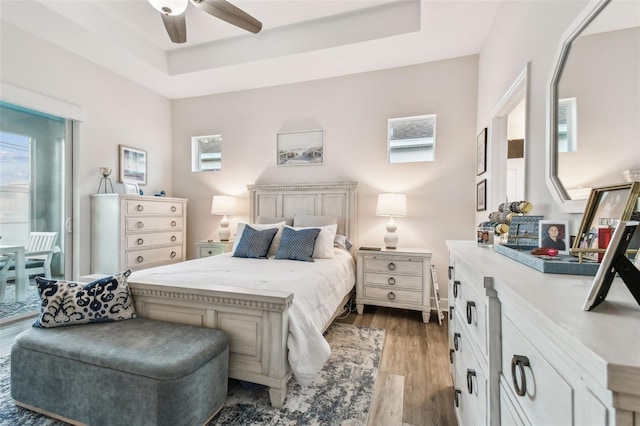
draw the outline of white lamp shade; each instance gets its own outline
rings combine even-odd
[[[378,216],[382,216],[401,217],[406,216],[407,212],[406,194],[390,193],[383,193],[378,195],[376,214]]]
[[[175,16],[180,15],[184,13],[188,5],[189,1],[187,0],[147,0],[156,10],[166,15]]]
[[[214,215],[236,215],[236,201],[235,197],[224,195],[216,195],[212,197],[211,214]]]

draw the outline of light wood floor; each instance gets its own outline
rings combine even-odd
[[[362,316],[352,312],[346,319],[337,319],[341,322],[385,329],[385,342],[370,414],[369,425],[415,425],[432,425],[447,426],[456,424],[453,403],[453,386],[449,370],[447,326],[447,317],[439,326],[435,312],[431,316],[430,324],[423,324],[421,312],[370,306],[366,306]]]

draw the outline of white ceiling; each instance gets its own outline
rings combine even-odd
[[[159,13],[145,0],[0,0],[0,19],[49,41],[172,99],[279,85],[402,66],[479,53],[500,0],[233,0],[229,1],[263,23],[263,30],[257,34],[252,34],[211,16],[190,4],[186,10],[187,44],[173,44],[168,38]]]

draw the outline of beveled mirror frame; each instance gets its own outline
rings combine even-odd
[[[563,34],[561,38],[562,42],[559,47],[554,64],[548,86],[547,101],[547,117],[546,170],[545,176],[547,185],[561,211],[572,213],[584,213],[587,199],[572,200],[558,176],[557,127],[557,112],[558,84],[568,57],[572,43],[582,32],[599,14],[611,0],[592,0],[588,4]]]

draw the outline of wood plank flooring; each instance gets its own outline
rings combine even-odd
[[[385,341],[369,419],[369,425],[383,425],[418,426],[425,425],[442,426],[457,425],[453,407],[453,385],[449,371],[448,356],[447,317],[440,326],[435,313],[432,314],[430,323],[424,325],[420,312],[371,306],[366,306],[362,316],[354,312],[347,317],[336,321],[385,329]]]

